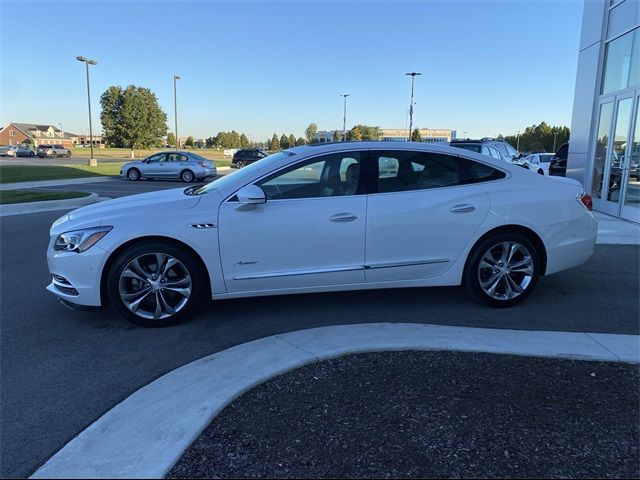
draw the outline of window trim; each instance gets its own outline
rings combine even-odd
[[[269,177],[284,171],[295,166],[298,166],[311,160],[330,155],[345,153],[351,153],[360,152],[362,156],[360,161],[361,167],[366,166],[370,156],[370,149],[366,148],[353,148],[351,149],[332,152],[316,153],[314,155],[305,157],[300,159],[295,163],[283,166],[274,171],[265,174],[237,188],[233,193],[226,197],[222,203],[234,203],[238,202],[236,195],[239,190],[249,185],[255,185],[259,182]],[[346,195],[327,197],[311,197],[287,199],[267,199],[267,203],[271,202],[292,201],[303,201],[322,200],[349,197],[361,197],[369,194],[357,193],[354,195]],[[361,187],[362,175],[363,169],[361,168],[360,174],[358,180],[358,191]]]
[[[409,152],[426,153],[451,156],[481,164],[503,173],[505,176],[497,179],[481,181],[465,184],[452,185],[425,189],[405,190],[390,192],[375,192],[366,195],[384,195],[407,194],[415,194],[421,192],[455,188],[467,187],[489,183],[499,182],[507,180],[511,177],[511,172],[482,161],[462,155],[450,153],[445,153],[429,151],[401,149],[396,150],[384,149],[377,149],[375,150],[370,150],[369,153],[368,158],[375,167],[376,179],[378,179],[378,172],[377,163],[374,159],[377,152]],[[377,181],[376,183],[376,191],[377,189]]]

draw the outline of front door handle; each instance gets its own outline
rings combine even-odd
[[[330,217],[329,220],[333,222],[351,222],[357,220],[358,216],[356,214],[352,213],[339,213]]]
[[[451,207],[450,211],[453,213],[468,213],[473,212],[476,208],[475,206],[468,204],[459,204],[461,205],[456,205],[452,207]]]

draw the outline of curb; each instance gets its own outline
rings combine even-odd
[[[168,373],[142,388],[111,409],[61,449],[29,478],[163,478],[188,447],[226,406],[249,389],[278,375],[307,364],[354,353],[401,350],[450,350],[571,359],[640,363],[640,336],[584,333],[488,329],[405,323],[375,323],[369,324],[328,326],[280,334],[245,343],[203,358]]]
[[[101,200],[97,193],[91,193],[87,196],[68,199],[21,203],[0,205],[0,217],[42,212],[65,209],[75,208],[95,203]]]
[[[53,186],[59,186],[79,184],[96,183],[109,181],[113,181],[115,178],[111,176],[106,176],[102,177],[89,177],[69,179],[52,180],[44,181],[22,182],[0,184],[0,190],[10,190],[34,188]]]

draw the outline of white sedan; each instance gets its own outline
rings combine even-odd
[[[550,175],[549,170],[551,160],[555,155],[552,153],[538,153],[529,155],[520,161],[518,163],[525,168],[537,173],[541,175]]]
[[[455,285],[465,284],[474,296],[495,307],[511,306],[528,297],[541,277],[587,262],[594,250],[597,227],[591,211],[591,199],[576,180],[532,175],[518,166],[458,148],[407,142],[349,142],[292,148],[273,155],[208,184],[125,197],[84,207],[65,215],[52,224],[47,263],[53,279],[47,288],[71,308],[98,309],[109,304],[136,324],[162,327],[188,318],[203,298],[224,299],[252,296],[346,290]]]

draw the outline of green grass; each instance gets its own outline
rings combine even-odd
[[[94,148],[94,155],[98,160],[101,158],[131,159],[131,150],[124,148]],[[226,161],[230,162],[231,157],[224,157],[223,150],[209,149],[187,149],[184,150],[190,151],[203,157],[211,160],[220,161]],[[162,151],[169,151],[174,149],[167,146],[167,148],[147,149],[142,150],[138,149],[134,150],[135,159],[140,159],[145,158],[155,153]],[[72,157],[79,158],[89,158],[91,150],[85,147],[75,147],[71,149],[72,153]]]
[[[0,190],[0,204],[7,204],[24,203],[51,200],[58,200],[84,197],[90,194],[86,192],[66,191],[52,191],[30,190]]]
[[[106,163],[100,164],[96,167],[91,167],[87,165],[51,166],[33,166],[11,165],[0,165],[0,183],[6,183],[49,180],[68,179],[88,177],[119,175],[120,169],[123,163]]]

